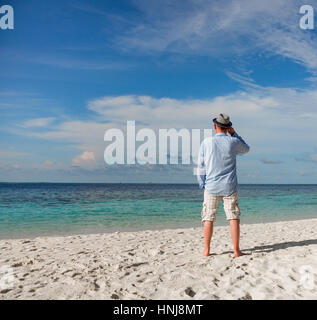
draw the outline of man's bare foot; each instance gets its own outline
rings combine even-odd
[[[245,253],[244,253],[239,250],[239,251],[234,253],[234,258],[238,258],[237,257],[245,255]]]
[[[210,254],[210,249],[206,248],[205,248],[203,252],[203,256],[209,256]]]

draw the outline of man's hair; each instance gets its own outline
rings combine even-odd
[[[217,127],[218,128],[222,131],[227,132],[229,128],[225,128],[221,127],[216,124],[215,124]]]

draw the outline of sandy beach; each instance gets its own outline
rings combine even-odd
[[[241,224],[241,248],[247,255],[234,259],[228,226],[215,226],[212,244],[212,255],[204,258],[201,254],[203,246],[202,228],[179,229],[80,235],[63,237],[41,237],[30,239],[0,240],[0,247],[0,299],[317,299],[317,219],[279,222],[260,224]]]

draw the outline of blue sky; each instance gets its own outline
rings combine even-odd
[[[155,1],[147,0],[113,1],[9,1],[5,2],[14,8],[15,30],[0,30],[1,51],[0,94],[0,181],[128,182],[195,182],[191,166],[107,166],[102,158],[106,145],[103,139],[105,130],[112,128],[125,128],[126,120],[136,120],[140,128],[209,128],[213,117],[221,111],[229,114],[236,130],[251,145],[251,153],[238,159],[239,183],[317,183],[317,141],[315,132],[317,120],[317,30],[300,30],[299,25],[299,8],[305,1],[278,0],[228,1],[173,0]],[[317,10],[317,0],[308,3]]]

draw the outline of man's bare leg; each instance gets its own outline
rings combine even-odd
[[[213,232],[213,221],[204,221],[204,233],[205,247],[203,253],[204,256],[209,256],[210,252],[210,244]]]
[[[233,244],[234,250],[234,257],[238,257],[242,255],[242,251],[241,253],[239,246],[240,232],[240,220],[238,219],[231,219],[230,222],[230,230]]]

